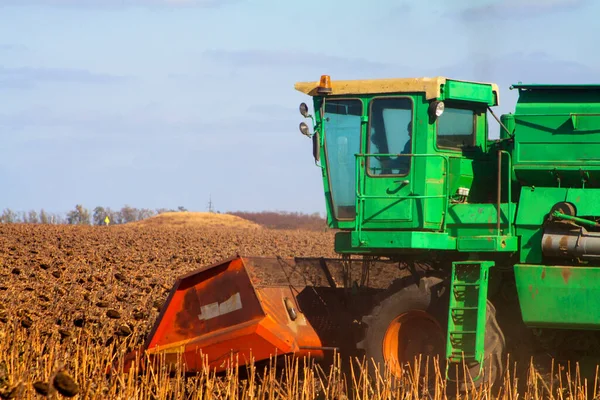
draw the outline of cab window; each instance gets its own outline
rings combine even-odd
[[[413,107],[411,98],[379,98],[373,100],[370,105],[368,153],[375,155],[368,157],[367,163],[368,174],[377,176],[388,175],[407,175],[409,171],[412,148],[412,129]]]
[[[437,120],[437,128],[436,143],[438,148],[461,150],[462,147],[471,146],[475,144],[475,112],[472,110],[446,106],[444,112]]]
[[[356,186],[355,171],[356,165],[355,154],[360,153],[361,121],[363,110],[362,102],[357,99],[328,99],[325,103],[324,125],[325,137],[325,147],[330,188],[333,205],[334,216],[339,220],[355,218],[355,196]]]

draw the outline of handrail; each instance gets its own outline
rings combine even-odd
[[[444,210],[439,230],[445,233],[449,204],[450,181],[448,177],[449,171],[449,156],[441,154],[409,154],[377,153],[378,154],[369,153],[359,154],[355,154],[356,166],[355,164],[356,198],[355,205],[356,209],[355,228],[358,234],[359,243],[364,243],[362,240],[362,226],[364,210],[364,203],[365,199],[372,199],[376,198],[389,199],[412,199],[435,198],[445,198],[444,205]],[[443,159],[444,165],[444,194],[440,195],[420,195],[398,196],[373,196],[364,194],[365,186],[365,174],[361,174],[361,160],[371,157],[392,157],[439,157]],[[412,180],[410,184],[412,188]],[[402,176],[397,177],[402,179]]]
[[[510,237],[513,235],[513,228],[511,220],[511,204],[512,194],[511,175],[512,167],[511,169],[512,160],[511,156],[509,152],[505,150],[498,150],[498,165],[497,188],[497,236],[501,236],[500,228],[501,224],[501,184],[502,174],[501,170],[502,166],[502,155],[505,153],[508,159],[507,168],[507,196],[508,194],[507,203],[507,223]]]

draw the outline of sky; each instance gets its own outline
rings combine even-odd
[[[600,2],[589,0],[418,0],[338,0],[277,1],[273,0],[0,0],[0,180],[4,188],[0,197],[0,209],[66,212],[81,204],[92,210],[96,205],[118,209],[125,205],[148,209],[184,207],[192,211],[206,211],[209,197],[219,212],[272,210],[325,213],[325,204],[320,169],[314,165],[311,141],[298,131],[300,101],[310,103],[310,98],[294,90],[294,82],[318,80],[323,73],[334,79],[356,79],[437,76],[498,83],[501,94],[497,115],[513,110],[517,93],[508,89],[512,83],[600,83],[600,53],[595,51],[599,29]],[[490,122],[491,129],[498,131],[495,121]]]

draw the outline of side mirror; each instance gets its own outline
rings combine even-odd
[[[311,117],[310,116],[307,104],[303,102],[303,103],[300,104],[299,109],[300,112],[303,117],[307,118]]]
[[[299,129],[302,134],[308,137],[311,137],[310,131],[308,126],[306,123],[302,122],[299,125]]]
[[[317,164],[320,160],[320,136],[317,130],[313,136],[312,135],[313,147],[313,156]]]

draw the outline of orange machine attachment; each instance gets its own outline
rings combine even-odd
[[[307,276],[300,276],[289,268],[290,264],[284,260],[273,258],[249,258],[239,256],[202,268],[179,278],[173,287],[144,345],[145,353],[152,358],[157,355],[169,364],[184,364],[186,372],[195,373],[208,366],[218,372],[226,369],[232,356],[241,364],[254,360],[267,360],[272,356],[293,353],[300,356],[307,355],[314,359],[322,358],[324,349],[318,334],[301,311],[296,298],[296,293],[304,288]],[[136,351],[126,357],[125,370],[129,370],[136,356]]]

